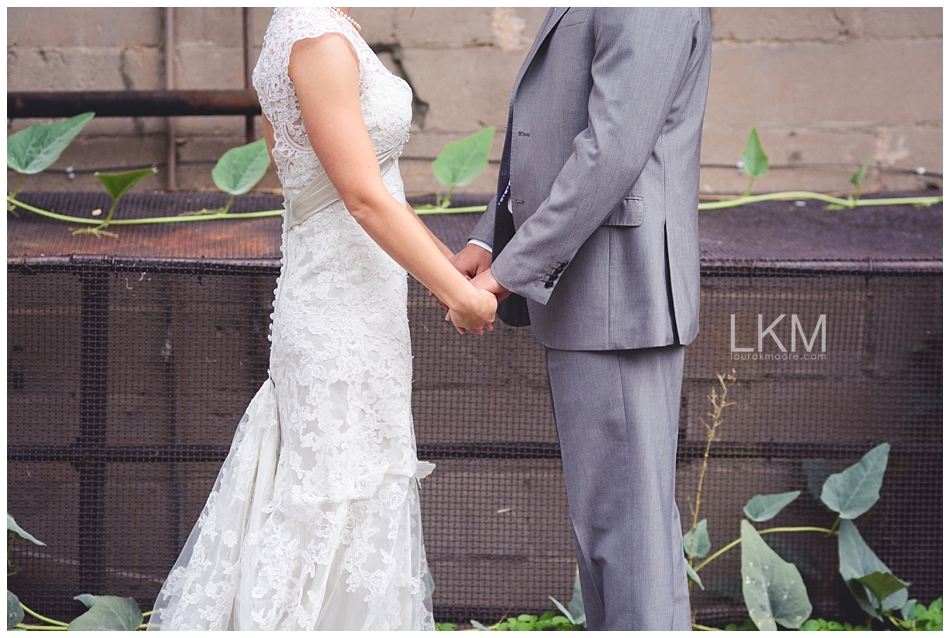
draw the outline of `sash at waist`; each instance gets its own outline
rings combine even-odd
[[[305,221],[317,212],[342,199],[324,171],[323,171],[295,195],[285,202],[286,215],[284,221],[285,230],[289,230]],[[377,160],[379,164],[381,176],[385,176],[396,162],[399,146],[377,153]]]

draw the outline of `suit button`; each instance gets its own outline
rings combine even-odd
[[[564,266],[558,266],[555,270],[554,272],[557,274],[561,273],[564,269]]]
[[[547,288],[551,288],[554,286],[554,282],[552,281],[547,281],[544,283],[544,287]]]

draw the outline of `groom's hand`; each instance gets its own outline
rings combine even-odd
[[[474,244],[468,244],[452,258],[450,258],[450,262],[464,275],[471,279],[473,279],[481,273],[490,268],[492,260],[492,253]]]
[[[494,294],[499,303],[512,293],[499,284],[492,275],[490,266],[472,279],[472,284],[478,289],[485,290]]]
[[[476,245],[470,243],[458,253],[452,256],[448,256],[449,261],[454,265],[458,271],[469,279],[473,278],[491,266],[491,253]],[[448,313],[449,309],[447,305],[441,300],[436,298],[443,310]],[[434,296],[430,290],[428,296]],[[448,315],[447,313],[446,318],[448,321]]]

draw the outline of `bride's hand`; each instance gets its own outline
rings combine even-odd
[[[460,333],[471,332],[482,335],[486,329],[491,332],[497,306],[497,300],[494,294],[483,290],[478,290],[472,287],[471,294],[466,296],[465,302],[457,308],[450,308],[446,319],[451,320]]]

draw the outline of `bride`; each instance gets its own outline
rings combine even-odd
[[[444,304],[458,332],[490,330],[496,307],[495,296],[475,289],[447,260],[452,254],[406,205],[397,159],[409,135],[412,93],[404,81],[390,74],[362,39],[347,9],[308,7],[275,10],[253,78],[262,108],[265,137],[286,196],[282,238],[283,264],[275,295],[269,376],[240,421],[231,448],[198,521],[158,597],[148,628],[171,630],[432,629],[431,585],[422,542],[418,483],[434,466],[417,460],[410,405],[411,359],[406,303],[408,270]]]

